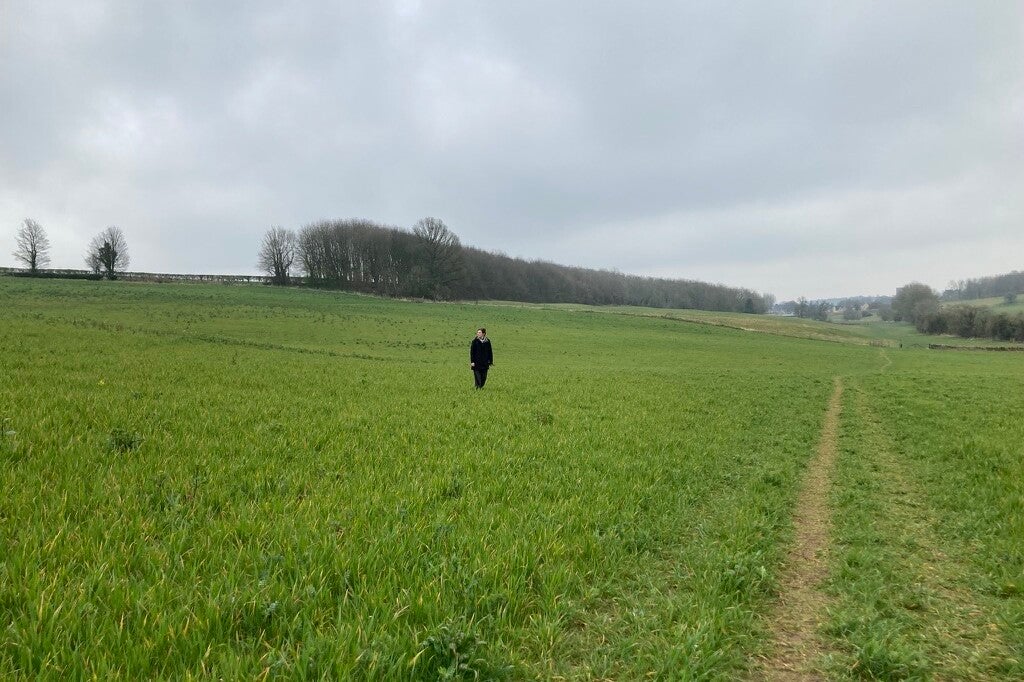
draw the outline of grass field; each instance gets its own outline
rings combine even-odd
[[[1003,313],[1014,314],[1024,312],[1024,295],[1016,297],[1018,300],[1011,304],[1006,303],[1005,298],[1001,296],[995,297],[944,302],[943,306],[964,305],[991,308],[994,313]]]
[[[1002,348],[1011,347],[1024,348],[1024,344],[988,338],[965,338],[952,335],[937,335],[918,332],[913,325],[903,322],[884,322],[875,318],[870,318],[860,321],[852,322],[838,321],[828,326],[838,327],[858,336],[870,344],[900,348],[926,347],[931,344],[969,348],[984,348],[989,347]]]
[[[936,352],[913,346],[872,347],[872,329],[687,311],[401,302],[347,294],[254,287],[42,281],[0,277],[0,520],[0,678],[47,679],[729,679],[754,673],[773,648],[771,615],[794,526],[792,514],[837,376],[847,385],[841,416],[840,453],[830,498],[835,515],[827,596],[814,664],[831,677],[998,679],[1024,676],[1024,404],[1024,353]],[[492,333],[496,362],[485,390],[472,390],[468,342],[481,324]]]

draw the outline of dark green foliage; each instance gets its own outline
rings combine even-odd
[[[539,411],[535,411],[534,416],[538,424],[551,426],[554,422],[554,415],[549,412]]]
[[[503,671],[490,664],[485,655],[487,643],[480,637],[475,622],[460,618],[440,624],[422,643],[420,652],[417,656],[414,672],[417,679],[428,680],[461,680],[498,679]]]
[[[1024,313],[998,313],[987,307],[956,305],[941,308],[920,316],[916,321],[915,326],[920,332],[928,334],[949,334],[967,338],[989,338],[1001,341],[1024,342]]]
[[[119,453],[123,454],[135,450],[142,442],[142,437],[137,433],[129,429],[119,428],[115,428],[110,432],[108,440],[108,448],[113,452]]]

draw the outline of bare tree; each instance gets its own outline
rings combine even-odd
[[[85,257],[88,267],[97,273],[101,273],[109,279],[115,279],[117,273],[124,272],[130,264],[130,259],[126,239],[122,230],[116,226],[108,226],[92,239]]]
[[[50,262],[49,251],[50,245],[44,230],[40,224],[31,218],[25,218],[18,232],[16,242],[16,249],[13,253],[15,258],[25,264],[32,274],[36,274],[39,268],[46,266]]]
[[[424,288],[426,294],[436,299],[446,298],[451,295],[453,287],[462,280],[464,273],[463,257],[461,244],[458,238],[440,219],[428,217],[420,220],[414,228],[415,235],[419,238],[423,254]]]
[[[257,266],[271,277],[274,284],[288,284],[290,277],[290,271],[296,257],[297,238],[295,232],[276,226],[268,230],[265,235],[259,252]]]

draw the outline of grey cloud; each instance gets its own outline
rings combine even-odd
[[[108,223],[124,226],[138,268],[251,271],[258,237],[273,223],[294,227],[322,217],[361,216],[406,226],[425,215],[442,216],[467,243],[528,257],[685,277],[719,267],[722,281],[736,262],[763,273],[791,271],[794,252],[827,260],[832,246],[867,257],[883,237],[895,250],[959,239],[954,225],[971,224],[985,240],[1014,233],[1024,211],[1013,190],[1022,186],[1023,10],[1019,4],[790,2],[740,6],[717,3],[481,3],[470,1],[376,3],[143,3],[115,1],[10,5],[0,48],[0,103],[7,117],[0,135],[0,222],[0,247],[5,248],[24,213],[83,242]],[[760,289],[789,288],[783,273],[763,283],[735,282]],[[58,252],[54,255],[78,265],[77,247]],[[952,194],[929,195],[934,187],[954,188]]]

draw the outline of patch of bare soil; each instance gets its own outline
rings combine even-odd
[[[824,677],[815,665],[825,651],[816,634],[825,617],[826,597],[822,587],[827,574],[831,515],[828,499],[833,469],[838,449],[838,438],[843,389],[842,380],[837,377],[823,425],[818,448],[805,476],[804,485],[794,514],[795,542],[785,562],[780,581],[780,597],[770,621],[773,643],[770,656],[762,661],[755,672],[755,679],[772,680],[815,680]]]

